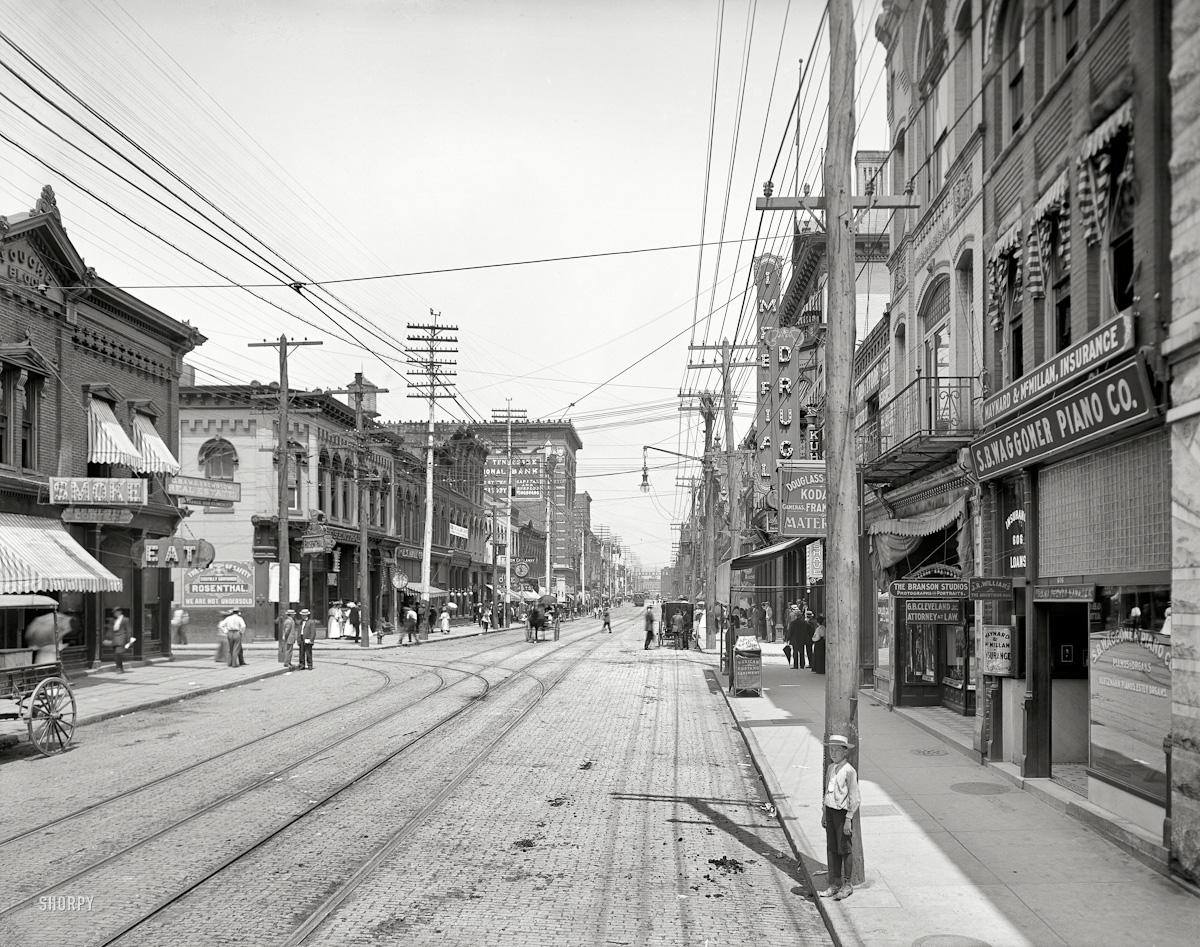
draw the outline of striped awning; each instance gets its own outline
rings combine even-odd
[[[159,435],[151,419],[143,414],[134,413],[133,440],[141,457],[140,464],[135,469],[142,472],[180,474],[181,467]]]
[[[142,459],[137,448],[121,426],[114,413],[110,404],[100,399],[92,397],[89,407],[89,450],[88,459],[89,463],[110,464],[117,464],[140,470]]]
[[[0,594],[22,593],[43,591],[114,592],[122,590],[122,582],[75,541],[61,523],[51,519],[11,513],[0,513]]]

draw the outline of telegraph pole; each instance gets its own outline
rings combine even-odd
[[[359,528],[359,607],[360,611],[359,640],[360,647],[369,648],[370,612],[368,604],[371,599],[369,580],[368,541],[368,507],[365,494],[367,477],[366,445],[364,431],[364,419],[363,398],[366,393],[387,393],[389,389],[381,389],[364,380],[362,372],[356,372],[354,382],[348,389],[332,390],[329,394],[348,394],[354,397],[357,450],[357,497]]]
[[[856,325],[854,257],[854,212],[852,206],[852,152],[855,117],[854,99],[855,43],[851,0],[831,0],[829,7],[830,51],[830,100],[825,167],[829,318],[826,346],[826,403],[831,409],[828,414],[829,439],[826,446],[829,508],[829,557],[837,571],[847,572],[844,564],[857,562],[859,510],[852,422],[853,400],[852,380]],[[826,693],[826,738],[832,731],[846,734],[854,745],[853,762],[857,767],[860,612],[857,575],[843,575],[842,580],[826,582],[829,625],[836,631],[828,640],[831,650]],[[852,883],[862,883],[864,872],[859,813],[855,815]]]
[[[506,560],[505,583],[504,627],[508,627],[508,613],[509,597],[512,593],[512,564],[513,546],[511,533],[513,488],[512,479],[512,459],[513,455],[512,438],[512,422],[514,418],[521,420],[527,419],[526,409],[511,409],[511,398],[506,398],[506,409],[493,409],[493,419],[502,418],[506,421],[507,439],[506,451],[507,463],[506,520]]]
[[[278,660],[282,663],[284,659],[283,619],[290,602],[290,525],[288,491],[292,455],[290,450],[288,356],[289,350],[303,346],[316,346],[324,343],[317,341],[290,341],[282,334],[276,342],[249,343],[248,347],[270,347],[278,349],[280,372],[278,434],[277,440],[278,484],[278,563],[279,567],[278,604],[276,623],[278,646]]]
[[[412,347],[408,360],[413,367],[406,372],[409,389],[408,397],[427,399],[429,404],[426,451],[426,479],[425,518],[423,538],[422,584],[419,623],[428,621],[428,608],[430,599],[433,514],[433,469],[436,402],[440,398],[453,397],[453,382],[449,380],[457,375],[445,367],[457,364],[454,360],[440,357],[457,353],[457,337],[442,334],[457,331],[457,326],[439,324],[440,314],[429,309],[434,322],[427,324],[409,323],[407,327],[410,333],[406,338],[422,348]]]

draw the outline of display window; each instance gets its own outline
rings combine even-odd
[[[906,670],[906,683],[914,684],[923,683],[936,684],[938,680],[937,674],[938,626],[929,624],[914,624],[908,626],[908,662]]]

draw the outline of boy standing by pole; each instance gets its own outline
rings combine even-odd
[[[856,769],[847,759],[851,745],[845,735],[832,734],[826,744],[831,760],[826,772],[822,817],[822,825],[826,832],[827,847],[828,887],[819,892],[819,896],[842,900],[854,892],[851,884],[853,843],[853,821],[860,804],[860,798]]]

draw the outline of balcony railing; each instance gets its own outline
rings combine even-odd
[[[856,432],[856,450],[858,462],[868,466],[896,455],[910,463],[919,464],[920,456],[930,456],[956,449],[957,442],[969,440],[974,433],[972,409],[975,379],[971,377],[919,377],[881,407],[878,413],[859,426]]]

